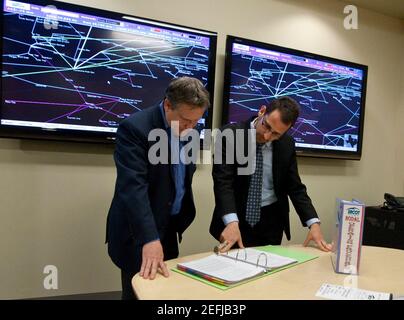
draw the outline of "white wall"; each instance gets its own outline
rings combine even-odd
[[[220,124],[220,106],[224,65],[224,46],[226,33],[361,63],[369,66],[369,74],[365,121],[365,132],[362,161],[356,161],[304,158],[299,158],[300,172],[323,222],[323,228],[326,238],[333,221],[335,197],[363,199],[369,205],[380,204],[385,190],[402,195],[404,174],[398,179],[396,173],[404,157],[404,148],[398,148],[404,133],[400,120],[404,118],[404,97],[401,92],[404,86],[403,43],[403,24],[398,20],[365,10],[359,9],[359,29],[347,31],[343,27],[343,3],[338,1],[288,0],[213,1],[173,0],[166,2],[159,0],[116,1],[106,0],[70,1],[71,2],[219,32],[215,100],[214,126]],[[115,179],[115,170],[112,158],[112,150],[101,146],[69,143],[0,139],[0,171],[2,175],[0,182],[1,223],[0,228],[0,298],[19,298],[116,290],[120,289],[119,272],[109,260],[103,242],[105,234],[105,220],[112,196]],[[214,205],[210,166],[199,166],[194,179],[195,200],[197,205],[197,218],[185,234],[180,254],[187,254],[210,250],[215,243],[207,231]],[[57,265],[59,272],[59,289],[55,291],[43,290],[43,267],[49,264]],[[292,242],[303,242],[306,233],[292,212]]]

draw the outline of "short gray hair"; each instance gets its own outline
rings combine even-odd
[[[169,84],[164,95],[171,103],[174,110],[178,104],[183,103],[205,109],[209,108],[210,104],[210,97],[209,93],[204,86],[201,81],[195,78],[189,77],[185,77],[174,78]]]

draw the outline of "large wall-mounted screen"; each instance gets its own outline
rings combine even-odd
[[[359,64],[246,39],[228,36],[226,47],[226,60],[222,124],[246,120],[257,113],[261,106],[269,103],[272,99],[284,96],[288,96],[294,99],[300,104],[301,112],[297,122],[288,132],[295,140],[297,153],[301,155],[338,158],[360,159],[362,147],[363,129],[367,74],[367,67]]]
[[[185,27],[142,18],[55,1],[5,1],[3,3],[2,24],[2,97],[0,109],[0,135],[8,137],[17,137],[95,141],[113,141],[119,123],[133,113],[157,104],[163,99],[165,90],[170,80],[182,76],[196,77],[201,80],[213,97],[217,33]],[[201,129],[210,128],[212,110],[208,110],[198,125]]]

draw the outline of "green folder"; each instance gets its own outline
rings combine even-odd
[[[234,284],[228,285],[224,285],[209,281],[198,276],[180,270],[176,268],[172,268],[172,270],[179,273],[189,277],[222,290],[226,290],[245,283],[251,281],[261,278],[266,276],[300,264],[318,258],[318,255],[308,254],[310,253],[301,252],[295,249],[291,249],[286,247],[267,245],[269,246],[256,247],[256,249],[283,256],[295,259],[298,262],[286,266],[274,269],[256,277],[240,282]]]

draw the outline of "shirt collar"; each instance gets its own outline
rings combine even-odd
[[[159,105],[161,113],[164,123],[166,131],[168,131],[169,137],[171,136],[171,129],[168,123],[166,118],[164,109],[163,105],[164,103],[164,99]],[[181,139],[179,139],[179,141],[180,145],[184,145],[186,143],[185,141],[181,141]]]

